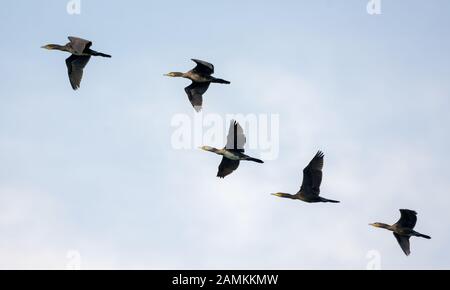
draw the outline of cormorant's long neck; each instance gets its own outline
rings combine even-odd
[[[186,77],[185,73],[179,72],[173,72],[172,75],[174,77]]]
[[[62,46],[63,45],[54,44],[49,45],[51,46],[51,49],[56,50],[64,51],[68,51],[68,49],[66,45]]]
[[[283,198],[285,198],[294,199],[295,196],[291,194],[287,193],[277,193],[273,195]]]
[[[223,150],[217,149],[218,148],[213,148],[212,147],[211,152],[215,153],[219,155],[224,155],[224,154]]]
[[[379,228],[383,228],[387,230],[393,231],[393,230],[392,226],[384,223],[379,223],[378,226]]]

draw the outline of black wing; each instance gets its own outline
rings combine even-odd
[[[194,72],[205,75],[209,75],[214,74],[214,66],[210,63],[200,60],[195,59],[191,59],[198,65],[193,69]]]
[[[236,150],[243,153],[244,151],[244,147],[246,142],[246,138],[244,134],[243,130],[239,123],[233,120],[232,120],[230,125],[228,134],[227,139],[227,143],[225,147],[225,149],[232,150]]]
[[[68,74],[71,85],[74,90],[77,90],[80,86],[81,81],[83,74],[83,70],[89,61],[90,60],[90,56],[83,56],[71,55],[70,57],[66,59],[66,63],[68,70]]]
[[[210,83],[201,83],[193,82],[192,84],[185,88],[185,91],[188,96],[189,100],[196,111],[199,112],[202,108],[202,97],[204,93],[208,90]]]
[[[414,211],[406,209],[400,209],[401,214],[401,218],[400,219],[396,224],[397,225],[404,228],[412,229],[415,227],[417,220],[417,213]]]
[[[68,38],[70,42],[71,47],[79,54],[82,54],[85,50],[90,48],[92,46],[92,42],[91,41],[76,37],[70,36]]]
[[[411,237],[405,236],[401,236],[396,233],[394,233],[395,238],[396,238],[398,243],[402,249],[404,253],[408,256],[410,255],[410,243],[409,238]]]
[[[230,174],[234,171],[239,167],[240,161],[238,160],[232,160],[225,157],[223,157],[221,162],[219,166],[217,177],[222,178],[223,178]]]
[[[308,165],[303,171],[303,180],[300,191],[310,193],[316,195],[320,195],[320,187],[322,179],[322,170],[324,162],[324,155],[320,150]]]

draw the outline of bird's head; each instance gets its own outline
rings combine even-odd
[[[209,146],[201,146],[203,147],[198,147],[201,149],[205,151],[213,152],[217,151],[217,149]]]
[[[389,227],[389,225],[382,223],[381,223],[375,222],[377,223],[372,223],[368,225],[378,228],[385,228]]]
[[[53,50],[57,48],[57,45],[51,44],[46,44],[48,45],[41,46],[41,48],[49,50]]]
[[[172,77],[182,77],[183,75],[183,73],[177,72],[170,72],[166,74],[163,76]]]
[[[286,193],[279,192],[275,193],[271,193],[271,195],[283,198],[291,198],[292,196],[293,195]]]

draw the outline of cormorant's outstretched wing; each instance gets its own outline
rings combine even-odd
[[[410,255],[410,243],[409,239],[410,237],[405,236],[401,236],[396,233],[394,233],[395,238],[396,238],[398,243],[402,249],[404,253],[408,256]]]
[[[81,81],[83,74],[83,70],[89,61],[90,60],[90,56],[83,56],[71,55],[70,57],[66,59],[66,63],[68,70],[68,74],[71,85],[74,90],[77,90],[80,86]]]
[[[320,187],[322,179],[322,171],[324,160],[324,155],[320,150],[308,165],[303,171],[303,180],[300,191],[302,191],[313,194],[318,195],[320,194]]]
[[[198,74],[209,75],[214,74],[214,66],[210,63],[200,60],[195,59],[191,59],[198,65],[192,70],[195,72],[200,73]]]
[[[228,134],[227,139],[227,143],[225,147],[225,149],[232,150],[236,150],[243,153],[244,151],[244,147],[246,142],[246,138],[244,134],[243,130],[239,123],[234,120],[232,120],[230,125]]]
[[[395,224],[401,227],[406,228],[412,229],[415,227],[417,220],[417,213],[414,211],[406,209],[400,209],[401,215],[401,219],[400,217],[399,221]]]
[[[225,157],[223,157],[221,162],[219,166],[217,177],[222,178],[223,178],[230,174],[237,169],[240,163],[240,161],[238,160],[232,160]]]
[[[202,97],[204,93],[208,90],[210,83],[202,83],[192,82],[192,84],[185,88],[185,92],[187,93],[189,100],[196,111],[199,112],[202,108]]]
[[[70,42],[71,47],[79,54],[82,54],[84,51],[92,46],[92,42],[81,38],[69,36],[68,38]]]

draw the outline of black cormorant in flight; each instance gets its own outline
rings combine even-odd
[[[213,77],[210,75],[214,74],[214,66],[211,64],[202,60],[192,59],[197,65],[195,68],[185,73],[179,72],[171,72],[164,75],[171,77],[180,77],[190,79],[192,82],[192,84],[185,88],[185,92],[187,93],[189,100],[196,111],[199,112],[202,108],[202,98],[203,94],[207,91],[211,83],[230,84],[230,82],[225,80]]]
[[[413,230],[416,224],[417,220],[417,212],[412,210],[404,209],[400,209],[401,215],[400,220],[396,223],[394,225],[390,225],[382,223],[374,223],[369,225],[379,228],[383,228],[393,232],[393,234],[403,251],[407,256],[410,255],[410,242],[409,240],[412,236],[425,238],[426,239],[431,239],[431,237],[420,233]]]
[[[275,193],[271,194],[282,198],[287,198],[296,200],[300,200],[305,202],[312,203],[324,202],[339,203],[339,201],[332,200],[320,197],[320,187],[322,179],[322,170],[324,162],[324,155],[320,150],[312,160],[309,164],[303,171],[303,181],[300,190],[294,195],[286,193]]]
[[[237,169],[239,165],[241,160],[247,161],[251,161],[259,163],[264,163],[263,161],[249,156],[244,154],[244,146],[246,142],[246,138],[243,132],[242,128],[236,121],[232,121],[230,125],[229,132],[227,138],[227,143],[224,149],[218,149],[208,146],[204,146],[200,149],[218,154],[223,156],[222,161],[219,166],[217,177],[222,178],[230,174]]]
[[[92,56],[98,56],[110,58],[111,56],[106,54],[95,51],[89,48],[92,46],[92,42],[90,41],[75,37],[68,37],[70,42],[63,46],[54,44],[49,44],[41,47],[50,50],[58,50],[68,52],[72,54],[70,57],[66,59],[66,63],[69,77],[72,88],[76,90],[80,87],[80,83],[83,75],[83,70],[89,61]]]

